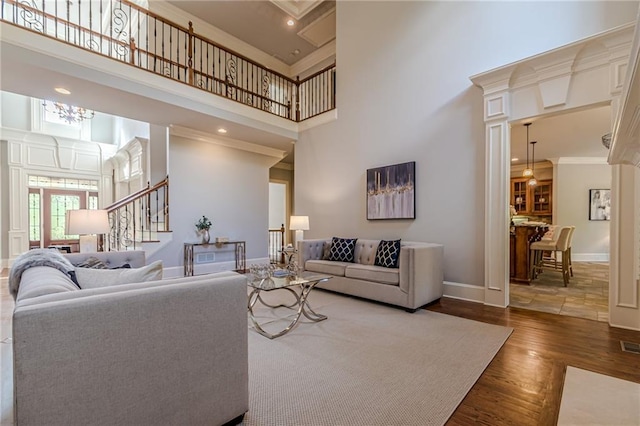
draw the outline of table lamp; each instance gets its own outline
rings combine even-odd
[[[66,220],[66,235],[79,235],[79,244],[81,253],[95,252],[98,251],[97,234],[102,234],[109,233],[110,229],[107,210],[97,210],[81,209],[79,210],[68,210]]]
[[[303,240],[303,233],[305,230],[309,230],[309,216],[291,216],[290,221],[289,228],[296,231],[295,236],[295,246],[297,249],[297,243]]]

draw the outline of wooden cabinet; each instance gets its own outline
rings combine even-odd
[[[514,206],[518,215],[552,215],[552,180],[539,180],[536,186],[528,186],[528,178],[511,178],[511,191],[510,204]]]
[[[538,215],[551,215],[552,213],[551,205],[552,189],[552,180],[545,180],[543,181],[539,181],[537,185],[531,188],[531,213]]]

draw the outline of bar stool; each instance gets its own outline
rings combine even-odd
[[[530,257],[532,260],[530,274],[532,280],[536,278],[538,273],[543,269],[561,271],[565,288],[569,281],[569,276],[572,275],[570,271],[570,238],[572,231],[572,226],[565,226],[561,228],[557,239],[553,240],[543,240],[536,242],[530,244]],[[558,265],[558,253],[561,253],[561,263]],[[551,252],[551,256],[544,257],[544,252]]]

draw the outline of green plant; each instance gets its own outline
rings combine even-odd
[[[212,226],[212,222],[205,216],[203,215],[201,219],[198,220],[195,225],[197,229],[201,231],[203,230],[207,230]]]

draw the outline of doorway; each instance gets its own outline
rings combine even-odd
[[[510,275],[509,305],[534,310],[607,322],[609,307],[609,220],[595,220],[590,212],[591,194],[595,188],[611,189],[612,167],[605,162],[608,150],[602,143],[602,136],[609,132],[611,127],[611,107],[607,105],[597,105],[590,108],[564,112],[560,114],[543,116],[511,123],[511,184],[510,205],[515,204],[519,194],[514,194],[514,184],[523,180],[523,172],[527,167],[527,146],[530,168],[534,169],[537,185],[529,188],[527,201],[514,207],[516,211],[511,218],[515,226],[524,226],[528,223],[546,223],[552,231],[562,226],[577,226],[572,242],[572,274],[566,288],[560,271],[545,270],[533,279],[527,274],[526,280]],[[536,190],[546,184],[550,186],[550,191]],[[534,159],[530,141],[536,141]],[[558,232],[550,232],[545,238],[557,237]],[[528,141],[525,123],[530,123]],[[512,261],[514,254],[510,249],[508,255]]]

